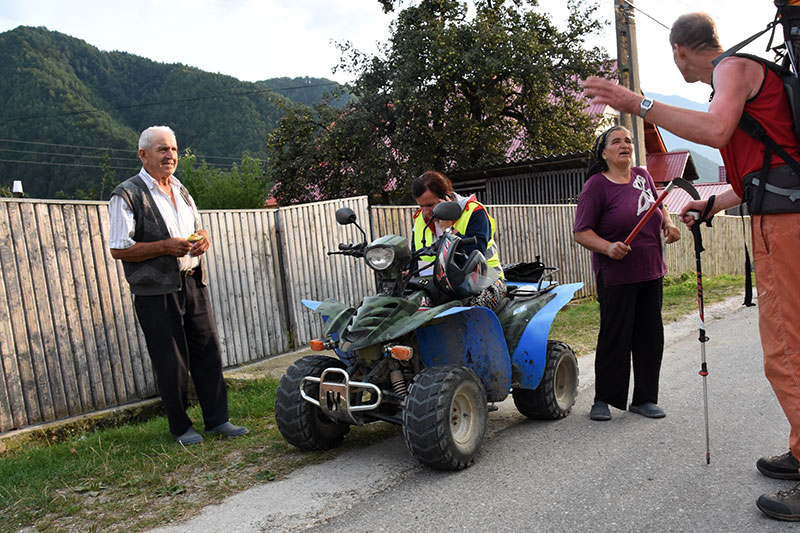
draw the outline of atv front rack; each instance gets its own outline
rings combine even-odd
[[[324,414],[333,419],[339,420],[358,425],[362,423],[352,413],[363,411],[375,410],[380,404],[383,396],[380,388],[371,383],[350,380],[349,374],[343,369],[333,367],[325,369],[319,378],[311,376],[304,377],[300,383],[300,393],[303,399],[319,407]],[[313,398],[307,394],[304,387],[306,382],[319,384],[319,399]],[[354,405],[350,403],[354,394],[359,394],[363,399],[363,392],[368,392],[370,403]]]

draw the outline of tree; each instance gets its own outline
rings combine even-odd
[[[535,11],[536,0],[474,0],[474,17],[465,0],[419,0],[416,5],[402,9],[380,56],[365,56],[347,43],[340,45],[342,57],[339,67],[357,76],[348,90],[359,99],[339,111],[324,102],[310,109],[288,111],[268,140],[271,177],[277,184],[274,194],[281,203],[356,194],[371,194],[393,188],[406,191],[411,179],[427,169],[452,170],[507,162],[508,157],[527,158],[588,148],[593,136],[593,119],[583,113],[586,103],[581,97],[580,80],[599,71],[608,55],[598,48],[585,48],[585,38],[601,28],[595,15],[597,7],[582,0],[568,0],[570,14],[567,30],[559,31],[547,17]],[[380,0],[385,9],[394,9],[393,0]]]
[[[199,209],[250,209],[263,208],[268,197],[270,187],[260,160],[251,157],[248,153],[244,153],[240,165],[235,164],[227,171],[209,166],[205,161],[199,164],[196,156],[188,149],[179,162],[181,182],[185,185],[194,199]]]

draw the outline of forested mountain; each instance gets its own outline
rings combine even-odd
[[[311,106],[322,102],[326,94],[330,96],[330,106],[341,108],[355,99],[349,92],[341,92],[343,87],[336,82],[325,78],[301,77],[292,78],[280,77],[256,82],[259,86],[278,92],[283,96],[296,102]]]
[[[84,41],[40,27],[22,27],[0,34],[0,93],[4,105],[0,111],[0,186],[10,186],[12,180],[22,179],[27,195],[52,199],[59,190],[71,195],[77,190],[99,189],[102,185],[104,156],[108,174],[113,171],[113,180],[106,176],[106,184],[126,178],[139,168],[136,147],[139,132],[150,125],[168,125],[176,131],[180,150],[190,147],[195,154],[208,155],[209,164],[230,164],[247,151],[256,158],[266,157],[266,139],[288,107],[296,105],[283,96],[260,85],[178,64],[164,64],[126,53],[101,51]]]
[[[719,181],[719,169],[720,165],[701,154],[690,148],[676,148],[676,150],[687,149],[690,151],[696,169],[699,177],[698,182],[715,182]]]

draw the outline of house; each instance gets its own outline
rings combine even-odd
[[[455,190],[461,194],[476,194],[481,202],[489,204],[566,204],[575,203],[585,180],[585,173],[591,158],[589,151],[551,155],[517,161],[513,160],[513,145],[507,162],[491,166],[452,172],[449,176],[453,183]],[[677,176],[694,183],[699,177],[689,151],[668,152],[657,128],[645,120],[645,146],[647,154],[647,167],[658,187],[662,187]],[[603,113],[604,120],[609,118],[606,109]]]

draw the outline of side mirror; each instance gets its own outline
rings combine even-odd
[[[456,202],[448,201],[450,202],[441,202],[434,207],[433,214],[435,217],[441,220],[455,221],[461,216],[462,212],[460,205]]]
[[[344,207],[336,210],[335,215],[336,221],[341,225],[348,225],[356,222],[357,217],[353,210],[347,207]]]

